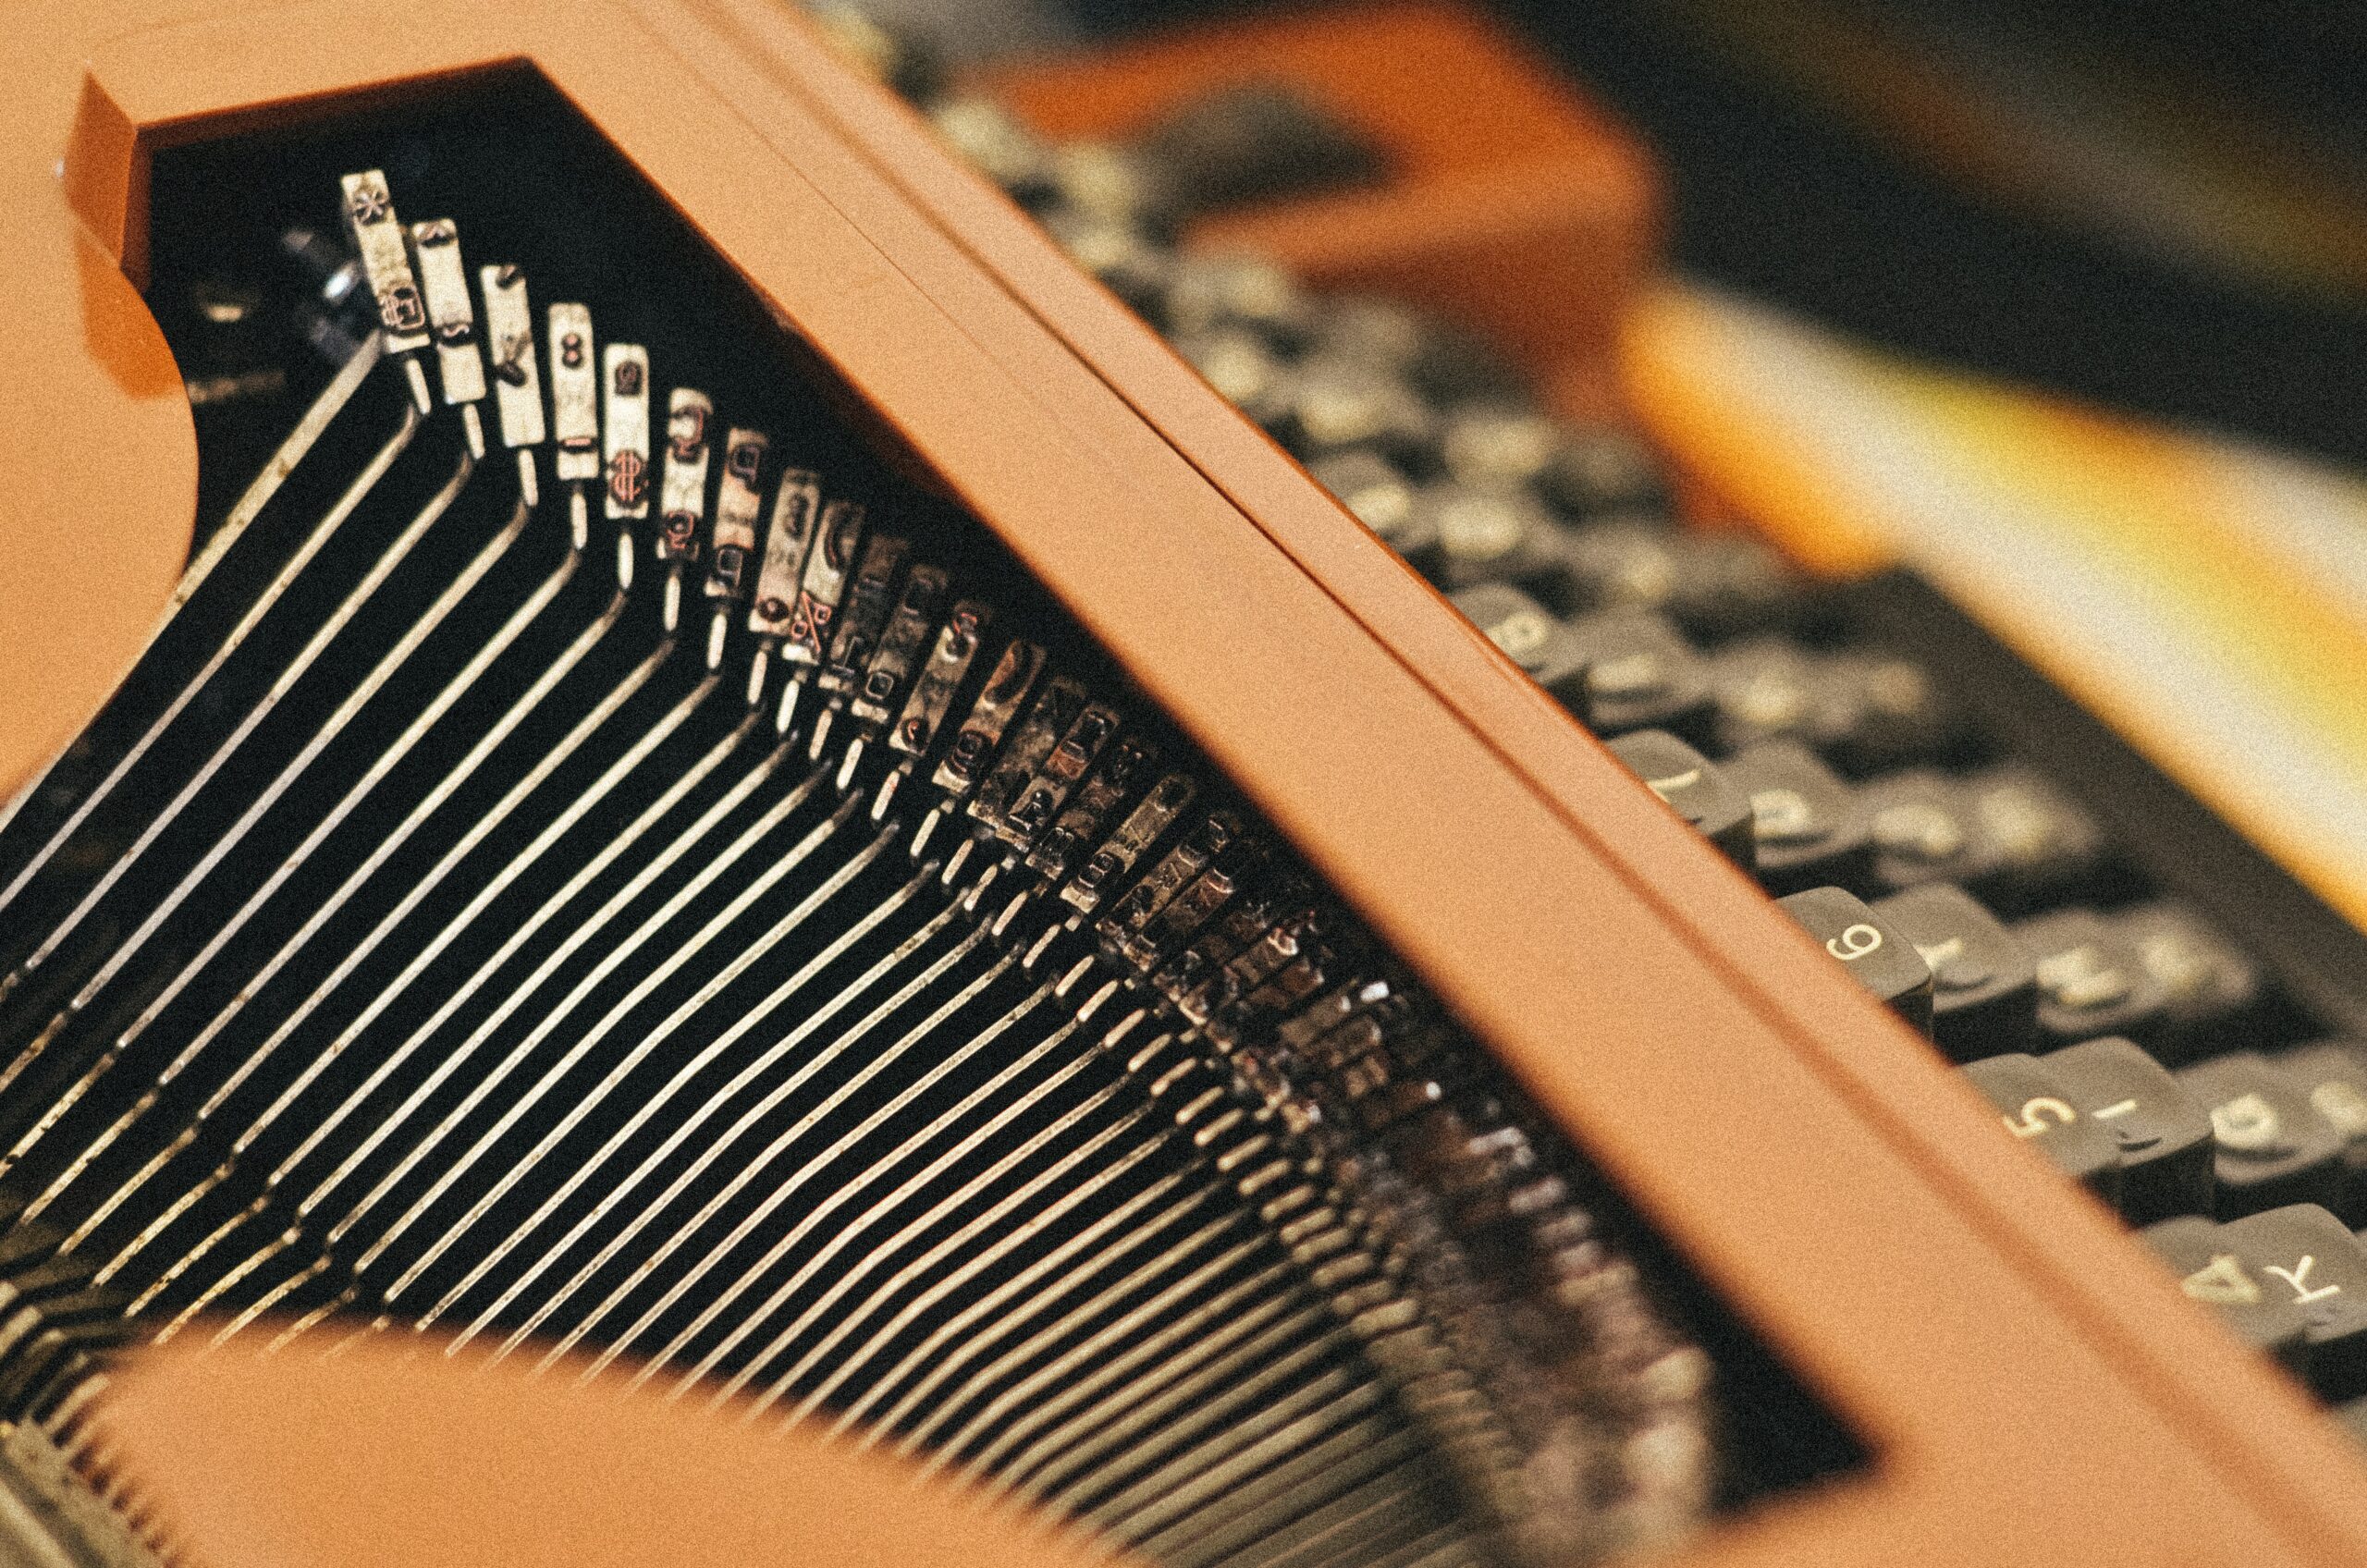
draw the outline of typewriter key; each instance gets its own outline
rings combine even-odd
[[[1912,1026],[1928,1036],[1932,1025],[1933,973],[1910,938],[1856,897],[1839,887],[1819,887],[1781,898],[1778,903],[1866,988]]]
[[[2325,1399],[2337,1400],[2367,1395],[2367,1247],[2326,1208],[2312,1204],[2297,1204],[2255,1213],[2220,1225],[2216,1244],[2233,1256],[2266,1294],[2300,1309],[2304,1320],[2301,1370],[2314,1390]]]
[[[2307,1317],[2285,1292],[2273,1291],[2224,1240],[2218,1224],[2199,1217],[2180,1217],[2148,1227],[2141,1236],[2178,1278],[2180,1288],[2189,1298],[2212,1307],[2226,1326],[2255,1349],[2299,1371],[2306,1363]]]
[[[1860,810],[1847,787],[1805,748],[1793,741],[1766,741],[1737,753],[1722,764],[1728,780],[1751,802],[1757,873],[1761,883],[1778,895],[1826,884],[1855,889],[1866,886],[1872,845]]]
[[[1746,871],[1753,867],[1755,848],[1749,802],[1716,766],[1678,738],[1662,729],[1630,731],[1607,742],[1608,749],[1666,803]]]
[[[2066,1044],[2106,1035],[2124,1035],[2148,1045],[2159,1035],[2165,995],[2161,982],[2144,964],[2125,933],[2113,920],[2091,909],[2068,909],[2019,923],[2011,928],[2034,956],[2040,995],[2038,1015],[2042,1032],[2050,1040]]]
[[[2348,1039],[2328,1039],[2273,1056],[2275,1066],[2301,1085],[2313,1108],[2345,1135],[2345,1182],[2342,1199],[2333,1207],[2349,1223],[2367,1222],[2367,1047]]]
[[[1875,913],[1911,942],[1933,971],[1933,1038],[1943,1050],[1957,1062],[2029,1050],[2035,1034],[2035,975],[2032,956],[1995,918],[1960,888],[1934,882],[1883,899],[1871,905]]]
[[[2214,1138],[2208,1112],[2173,1075],[2134,1044],[2123,1038],[2106,1037],[2055,1050],[2040,1060],[2063,1085],[2067,1097],[2084,1115],[2105,1127],[2116,1144],[2122,1170],[2121,1213],[2130,1223],[2142,1226],[2182,1214],[2211,1215],[2214,1206]]]
[[[2078,1109],[2068,1085],[2042,1060],[2017,1053],[1968,1063],[1962,1072],[1996,1110],[2008,1133],[2036,1147],[2064,1171],[2109,1204],[2117,1204],[2123,1174],[2115,1141],[2103,1124]]]
[[[2312,1104],[2303,1084],[2255,1053],[2242,1051],[2188,1068],[2176,1074],[2182,1085],[2206,1108],[2214,1136],[2215,1214],[2224,1220],[2296,1202],[2329,1207],[2341,1200],[2346,1134]]]
[[[1707,680],[1699,656],[1664,618],[1644,611],[1613,610],[1579,618],[1568,623],[1572,643],[1588,663],[1581,718],[1599,735],[1607,737],[1643,728],[1662,728],[1699,745],[1711,711]]]
[[[1564,705],[1578,711],[1586,701],[1588,663],[1564,625],[1520,590],[1504,584],[1488,584],[1454,594],[1450,601],[1514,662]]]

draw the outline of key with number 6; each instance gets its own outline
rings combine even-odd
[[[1779,900],[1779,903],[1868,989],[1919,1031],[1928,1035],[1932,1027],[1932,972],[1911,942],[1853,895],[1839,888],[1811,888]]]

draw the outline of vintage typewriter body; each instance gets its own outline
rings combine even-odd
[[[18,792],[0,844],[11,1491],[129,1553],[180,1548],[104,1424],[110,1359],[143,1337],[300,1354],[418,1332],[772,1415],[1175,1562],[1562,1562],[1656,1547],[1686,1562],[2349,1562],[2367,1551],[2361,1459],[2301,1390],[2198,1309],[2113,1216],[1997,1132],[1997,1112],[1841,967],[1862,925],[1812,938],[1648,789],[1447,603],[906,108],[771,6],[69,7],[10,46],[7,361],[27,392],[0,430],[20,484],[0,604],[9,688],[0,772]],[[293,418],[258,446],[234,374],[192,398],[173,356],[237,334],[247,306],[192,287],[258,238],[305,276],[318,354],[279,389]],[[2279,978],[2337,1028],[2343,976]]]

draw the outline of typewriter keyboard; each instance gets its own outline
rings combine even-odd
[[[1173,155],[1161,132],[1088,153],[1128,177],[1084,190],[1057,173],[1088,150],[1045,145],[989,101],[924,93],[924,109],[986,169],[1227,398],[1282,443],[1374,535],[1417,570],[1679,815],[1755,879],[1855,977],[1944,1053],[1996,1108],[2004,1133],[2030,1143],[2142,1233],[2201,1300],[2367,1432],[2367,1375],[2361,1357],[2367,1219],[2367,940],[1935,591],[1904,571],[1854,583],[1810,582],[1754,537],[1678,524],[1662,465],[1628,430],[1555,420],[1513,366],[1452,324],[1390,300],[1309,292],[1260,257],[1191,254],[1171,240],[1198,209],[1167,171]],[[1215,95],[1177,120],[1276,115],[1259,90]],[[1341,179],[1342,159],[1293,165]]]
[[[157,156],[150,300],[188,381],[202,452],[197,545],[163,625],[104,711],[0,820],[0,1416],[142,1525],[137,1486],[94,1435],[116,1347],[186,1336],[288,1347],[426,1333],[560,1377],[597,1372],[910,1460],[996,1506],[1175,1565],[1550,1564],[1670,1546],[1725,1511],[1858,1467],[1867,1455],[1157,703],[758,300],[546,83],[524,71]],[[1275,89],[1220,94],[1124,145],[1046,146],[893,39],[840,16],[834,26],[1061,244],[1993,1102],[2000,1123],[2117,1210],[2233,1328],[2367,1427],[2367,950],[2356,934],[1962,614],[1910,576],[1813,583],[1749,536],[1680,526],[1661,462],[1626,430],[1562,423],[1486,344],[1389,300],[1315,296],[1259,258],[1189,255],[1172,242],[1190,214],[1372,173],[1357,141]]]

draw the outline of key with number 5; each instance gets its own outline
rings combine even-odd
[[[2075,1091],[2042,1062],[2026,1054],[1997,1056],[1966,1065],[1964,1073],[1998,1111],[2008,1133],[2037,1146],[2058,1167],[2116,1208],[2119,1206],[2122,1170],[2116,1145],[2103,1123],[2078,1109]]]

